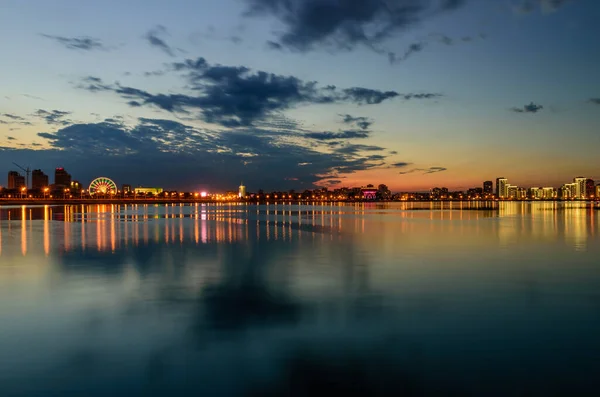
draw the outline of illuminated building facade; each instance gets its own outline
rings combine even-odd
[[[508,186],[508,181],[505,177],[501,177],[496,179],[496,196],[499,198],[507,198],[509,197]]]
[[[600,198],[600,184],[596,186],[595,191],[595,196],[596,198]]]
[[[59,186],[66,187],[70,187],[72,178],[71,177],[71,176],[65,169],[61,167],[62,168],[56,168],[55,171],[54,184]]]
[[[542,188],[542,198],[546,200],[553,199],[556,197],[555,190],[553,187],[546,187]]]
[[[574,198],[579,199],[585,199],[586,191],[586,186],[587,178],[583,177],[575,177],[573,181],[573,185],[575,185]]]
[[[238,193],[238,197],[241,198],[245,198],[247,194],[246,190],[246,186],[243,185],[243,182],[239,187]]]
[[[156,195],[161,194],[164,190],[163,188],[155,187],[136,187],[134,190],[135,194],[149,194]]]
[[[20,189],[26,185],[25,179],[26,178],[19,173],[20,172],[14,171],[9,171],[8,176],[8,181],[7,188],[10,189]]]
[[[533,187],[529,189],[529,194],[528,196],[530,199],[537,200],[542,198],[542,189],[537,187]]]
[[[501,198],[518,199],[519,187],[507,184],[505,185],[506,195],[502,196]]]
[[[377,189],[373,188],[364,188],[362,189],[361,190],[362,194],[362,198],[365,200],[375,200],[377,196]]]
[[[42,170],[38,169],[32,171],[32,189],[36,190],[40,190],[44,188],[49,186],[49,177]]]

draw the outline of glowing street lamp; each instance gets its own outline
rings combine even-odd
[[[22,187],[21,190],[21,197],[22,199],[25,194],[26,196],[26,192],[27,188],[26,187]]]
[[[49,191],[49,188],[47,187],[46,186],[43,190],[44,194],[44,198],[48,198],[47,197]]]

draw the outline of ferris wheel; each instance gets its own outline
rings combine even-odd
[[[108,178],[104,177],[100,177],[95,179],[91,183],[89,187],[89,191],[90,195],[105,194],[117,194],[117,187],[114,181]]]

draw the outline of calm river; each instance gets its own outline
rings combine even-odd
[[[468,205],[392,204],[272,205],[127,205],[0,207],[0,396],[318,396],[599,396],[600,390],[600,212],[584,204],[508,203],[497,211],[473,210]]]

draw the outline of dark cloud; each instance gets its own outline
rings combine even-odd
[[[392,163],[390,166],[394,168],[403,168],[408,166],[412,164],[413,163],[403,162],[395,162],[397,163]]]
[[[574,0],[523,0],[519,3],[513,5],[513,11],[518,14],[528,14],[533,12],[539,9],[540,10],[545,13],[549,13],[557,11],[561,7]]]
[[[0,124],[11,125],[17,124],[20,125],[25,125],[29,126],[33,124],[32,123],[24,118],[20,116],[12,114],[4,113],[5,114],[0,114],[0,117],[3,117],[9,120],[0,120]],[[11,128],[12,131],[15,128]]]
[[[66,119],[64,118],[72,113],[68,112],[56,110],[47,111],[42,109],[38,109],[33,115],[45,120],[47,124],[52,125],[61,125],[65,126],[71,124],[71,120]]]
[[[163,25],[158,25],[153,29],[147,32],[144,37],[148,42],[152,46],[156,47],[170,56],[175,56],[174,50],[167,44],[165,40],[160,37],[168,34],[167,30]]]
[[[477,39],[482,39],[486,36],[482,34],[475,36],[464,36],[458,39],[454,39],[444,34],[435,33],[437,34],[432,34],[428,37],[418,42],[413,43],[408,46],[400,56],[394,52],[388,52],[388,59],[391,64],[401,62],[422,51],[430,45],[437,43],[450,46],[460,43],[466,43],[471,42]]]
[[[409,174],[418,172],[424,174],[422,175],[436,173],[445,171],[448,169],[444,167],[439,167],[435,166],[437,167],[421,168],[414,168],[407,171],[402,171],[398,173],[401,174]]]
[[[427,44],[422,42],[420,43],[414,43],[409,46],[399,58],[396,53],[390,52],[388,54],[388,59],[391,64],[398,63],[396,62],[404,61],[414,54],[420,52],[424,49]]]
[[[392,91],[382,91],[365,88],[354,87],[354,88],[345,89],[344,93],[346,97],[351,99],[355,102],[359,104],[378,104],[388,99],[393,98],[399,96],[398,92]]]
[[[16,121],[22,121],[26,120],[24,118],[17,115],[4,113],[5,114],[0,114],[0,115],[4,117],[9,118]]]
[[[98,77],[92,76],[87,76],[81,80],[81,83],[77,85],[77,88],[84,89],[93,92],[104,91],[111,90],[111,86],[103,84],[102,80]]]
[[[515,107],[511,108],[510,110],[517,113],[536,113],[543,109],[542,105],[535,104],[534,102],[529,103],[531,104],[525,105],[521,108]]]
[[[349,139],[359,139],[368,138],[370,133],[369,131],[359,130],[344,130],[346,131],[332,132],[313,132],[305,134],[306,137],[317,140],[326,140]]]
[[[591,98],[590,97],[589,102],[593,104],[600,105],[600,98]]]
[[[7,140],[12,141],[16,140],[16,138],[11,136],[7,136],[7,138],[6,136]]]
[[[67,37],[44,34],[41,34],[41,36],[51,39],[69,49],[90,51],[93,50],[105,50],[107,49],[100,40],[95,38],[82,36],[78,37]]]
[[[211,65],[203,58],[170,64],[171,71],[182,74],[190,93],[180,94],[154,94],[138,88],[123,86],[119,84],[109,85],[88,76],[79,87],[94,92],[103,90],[112,91],[130,102],[131,106],[146,105],[155,106],[167,111],[185,113],[198,112],[195,116],[207,122],[220,124],[229,127],[244,127],[280,114],[284,111],[301,105],[318,104],[347,103],[374,105],[399,96],[405,100],[416,99],[428,99],[440,96],[432,93],[416,93],[403,94],[393,91],[383,91],[359,87],[340,89],[330,85],[322,87],[313,81],[306,82],[293,76],[278,75],[261,71],[255,72],[244,66]]]
[[[158,184],[165,187],[186,189],[197,189],[199,184],[206,184],[221,189],[227,189],[238,184],[240,179],[256,190],[260,187],[290,189],[304,186],[308,188],[323,179],[320,175],[334,175],[347,174],[380,166],[383,156],[372,152],[386,150],[378,146],[358,145],[349,145],[333,150],[317,150],[310,147],[309,140],[302,142],[290,142],[284,132],[264,131],[252,128],[229,131],[217,131],[195,128],[169,120],[140,118],[136,125],[128,126],[119,121],[109,119],[99,123],[69,125],[53,133],[43,132],[37,135],[46,140],[52,149],[37,151],[36,156],[40,163],[46,162],[49,168],[58,162],[76,170],[75,176],[83,182],[99,175],[107,175],[122,183]],[[5,151],[0,154],[2,161],[14,161],[21,153]]]
[[[365,117],[354,117],[348,114],[344,114],[346,115],[339,115],[343,118],[343,122],[347,124],[353,124],[364,130],[367,130],[373,123],[373,121]]]
[[[352,144],[346,144],[341,147],[334,149],[334,152],[342,154],[351,155],[356,155],[362,152],[382,151],[386,149],[379,146],[374,145]]]
[[[324,47],[351,50],[360,44],[376,50],[382,42],[434,15],[447,12],[461,7],[466,2],[462,0],[398,0],[394,1],[366,0],[359,1],[351,0],[332,1],[328,0],[245,0],[248,5],[247,15],[252,16],[266,15],[276,17],[284,26],[284,31],[280,34],[276,43],[293,50],[308,51],[318,47]]]

